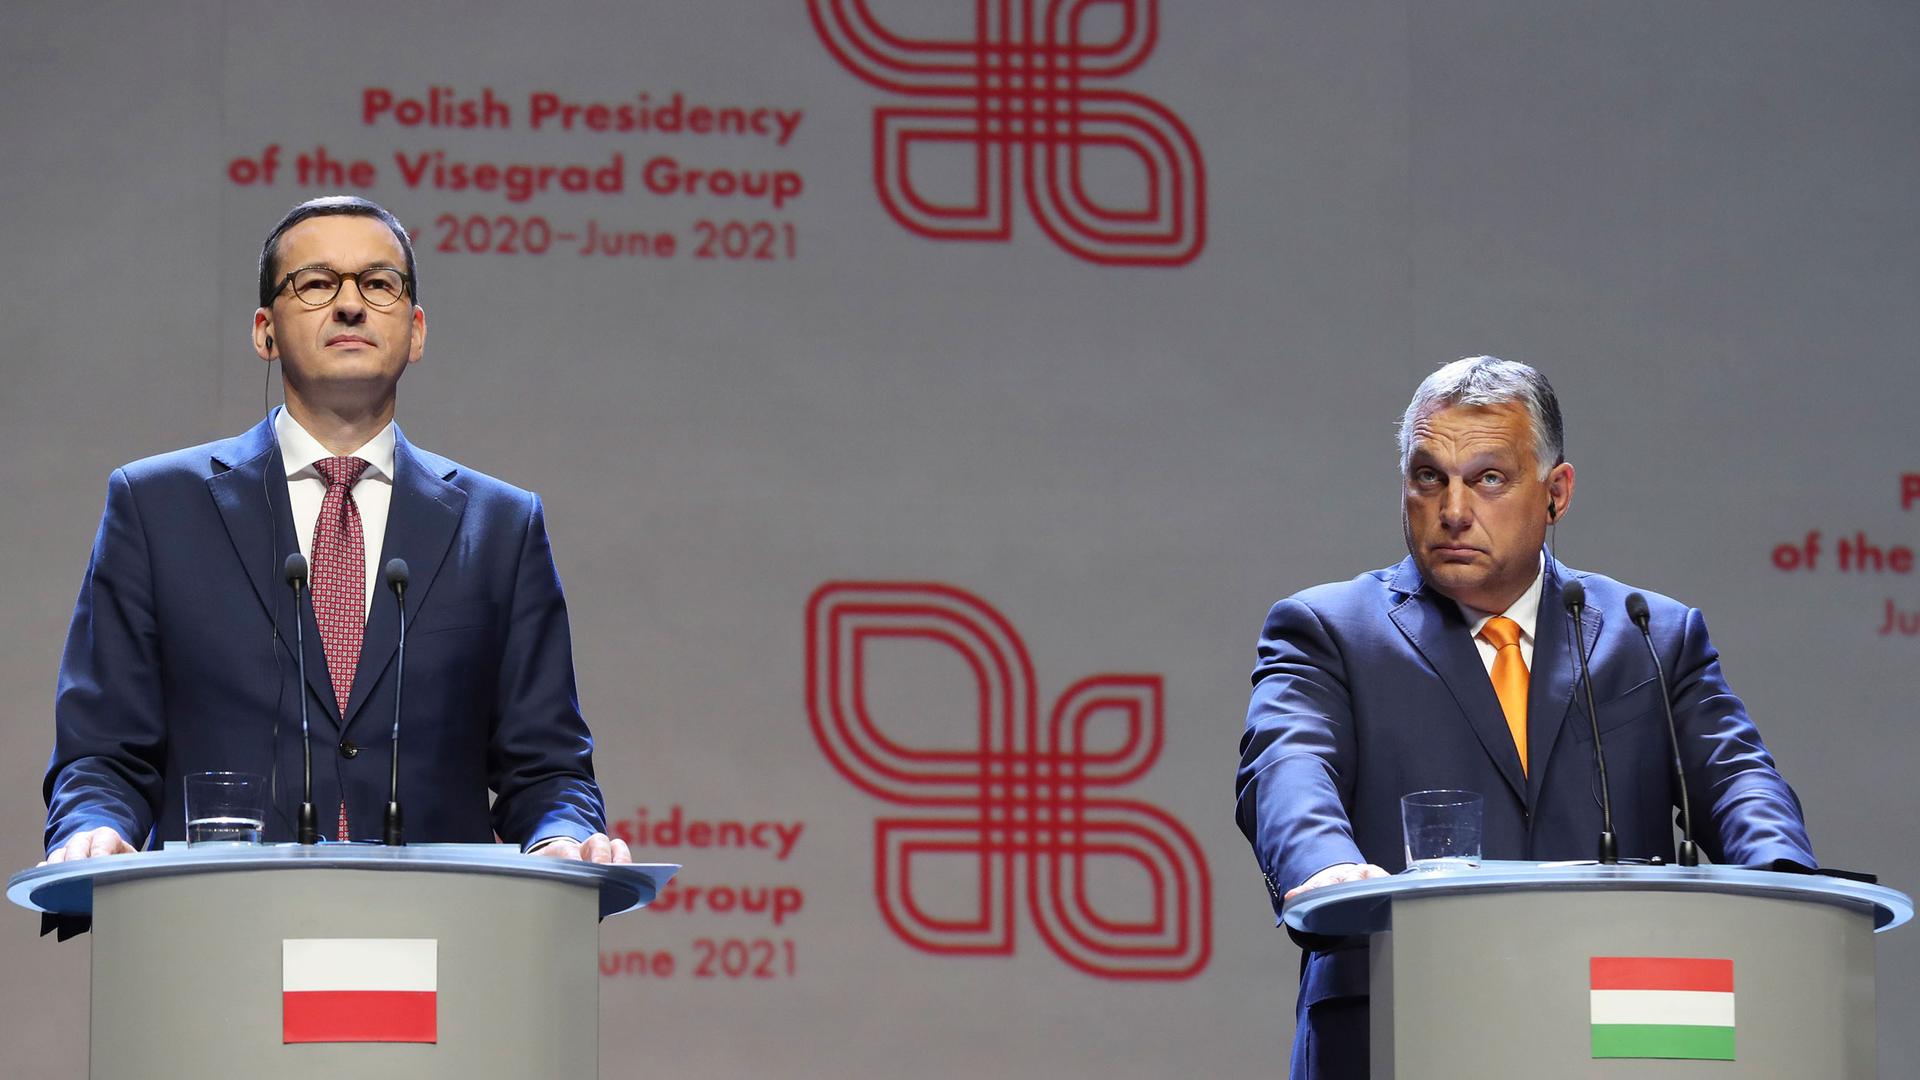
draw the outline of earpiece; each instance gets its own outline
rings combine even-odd
[[[1547,515],[1550,523],[1556,520],[1558,511],[1552,498],[1550,497],[1547,507]]]

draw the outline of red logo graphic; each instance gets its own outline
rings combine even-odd
[[[1210,879],[1197,841],[1180,822],[1148,803],[1093,795],[1137,780],[1161,753],[1164,732],[1161,679],[1153,675],[1106,674],[1084,678],[1062,692],[1042,726],[1030,656],[1020,636],[1001,614],[971,594],[936,583],[832,582],[817,588],[808,605],[808,702],[812,731],[830,762],[855,785],[875,797],[922,813],[875,821],[875,888],[880,911],[897,936],[914,946],[933,953],[1012,955],[1016,881],[1023,878],[1027,908],[1046,946],[1071,966],[1091,975],[1116,979],[1186,979],[1204,969],[1210,954]],[[956,653],[976,690],[967,745],[954,749],[907,745],[887,733],[868,709],[879,647],[906,643]],[[944,888],[956,866],[965,870],[960,889]],[[916,893],[916,869],[937,884]],[[960,913],[938,910],[962,900],[971,908]]]
[[[932,239],[1006,241],[1011,237],[1015,174],[1038,225],[1061,247],[1091,262],[1114,265],[1182,265],[1195,259],[1205,243],[1204,165],[1192,134],[1172,112],[1145,96],[1100,86],[1139,68],[1156,45],[1158,0],[974,0],[971,38],[914,38],[895,33],[874,17],[867,0],[808,0],[816,31],[838,62],[863,80],[894,93],[935,102],[919,108],[879,107],[874,116],[875,185],[885,207],[907,230]]]

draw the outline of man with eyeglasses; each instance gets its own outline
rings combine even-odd
[[[361,197],[329,196],[295,206],[263,244],[251,340],[263,361],[280,364],[286,404],[242,436],[131,463],[115,472],[64,652],[56,698],[56,743],[45,778],[47,859],[53,862],[133,851],[184,836],[184,774],[224,769],[272,776],[266,840],[292,839],[303,786],[302,693],[312,733],[312,782],[320,835],[331,841],[382,837],[398,679],[396,600],[382,571],[393,558],[408,563],[404,716],[398,780],[410,841],[517,843],[544,856],[630,862],[626,843],[608,837],[591,759],[592,739],[577,706],[567,615],[537,496],[412,445],[394,423],[397,382],[422,355],[427,330],[410,236],[389,211]],[[284,566],[298,552],[311,566],[307,593],[290,590]],[[303,687],[294,642],[303,636],[308,654]]]

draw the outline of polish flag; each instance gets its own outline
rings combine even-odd
[[[1734,967],[1732,959],[1661,957],[1594,957],[1590,959],[1591,1057],[1735,1060],[1736,1041]]]
[[[283,939],[283,1043],[342,1042],[437,1042],[437,939]]]

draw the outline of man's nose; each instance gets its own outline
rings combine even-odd
[[[357,286],[357,281],[343,281],[333,303],[332,319],[351,325],[358,325],[367,319],[367,306]]]
[[[1456,479],[1449,482],[1441,494],[1440,503],[1441,524],[1451,531],[1461,531],[1471,525],[1473,518],[1470,494],[1465,483]]]

